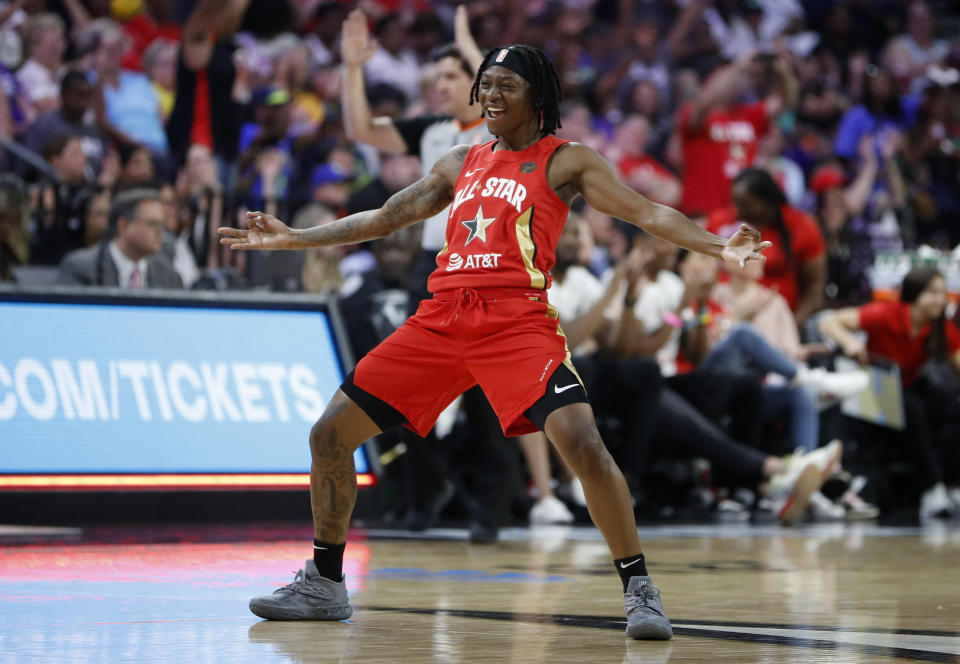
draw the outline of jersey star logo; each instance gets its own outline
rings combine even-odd
[[[478,209],[476,217],[472,220],[465,220],[460,222],[470,231],[469,235],[463,246],[467,245],[476,238],[479,238],[482,242],[486,243],[486,230],[488,226],[494,222],[496,218],[484,218],[481,205]]]

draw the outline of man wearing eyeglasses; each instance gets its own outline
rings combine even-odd
[[[100,286],[117,287],[127,290],[137,290],[145,288],[183,288],[182,280],[161,252],[165,227],[165,208],[157,189],[130,189],[116,196],[111,206],[108,231],[98,245],[70,252],[60,263],[57,283],[63,285]]]

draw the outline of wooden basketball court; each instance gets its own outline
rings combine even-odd
[[[770,526],[736,525],[640,528],[650,567],[676,631],[672,642],[638,642],[625,639],[620,585],[598,531],[588,527],[505,529],[498,544],[470,545],[463,530],[432,530],[420,536],[400,531],[354,530],[344,565],[356,612],[349,621],[334,623],[263,622],[247,611],[247,600],[290,581],[310,550],[308,525],[253,536],[208,529],[163,544],[164,534],[113,533],[110,543],[70,529],[0,532],[0,662],[608,662],[651,663],[670,662],[960,662],[960,522],[898,529],[869,525],[812,526],[791,530]]]

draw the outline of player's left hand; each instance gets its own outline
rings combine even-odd
[[[248,229],[238,229],[227,227],[221,227],[217,229],[220,244],[228,247],[232,250],[246,250],[257,249],[272,250],[293,249],[297,248],[294,231],[274,216],[258,211],[247,211],[247,218]]]
[[[722,251],[721,256],[724,261],[737,264],[741,268],[745,267],[746,263],[751,260],[765,261],[766,259],[762,252],[773,244],[768,241],[761,241],[761,235],[759,231],[745,224],[741,224],[740,229],[732,236],[728,240],[726,245]]]

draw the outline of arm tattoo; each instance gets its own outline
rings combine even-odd
[[[302,247],[350,244],[380,238],[405,227],[439,213],[453,200],[452,186],[442,175],[432,172],[425,177],[391,196],[381,209],[357,213],[328,224],[303,230],[297,233],[298,242]]]

